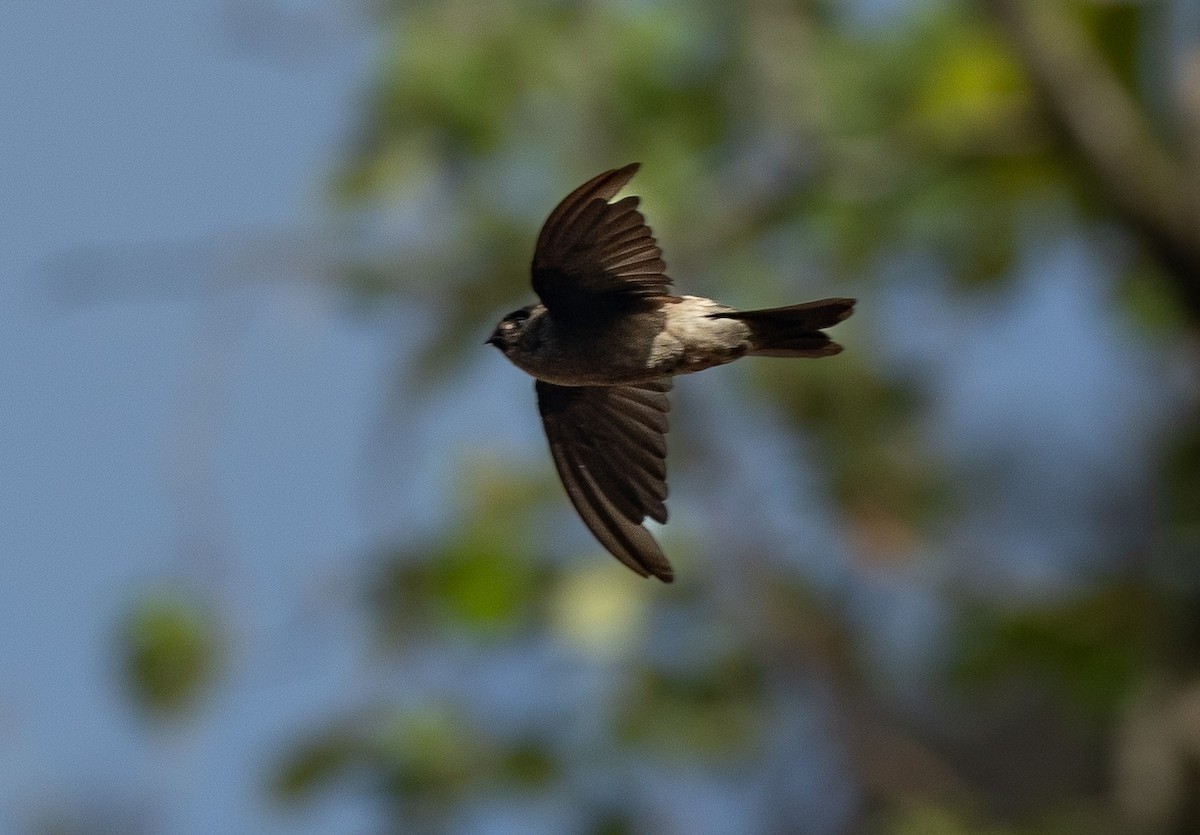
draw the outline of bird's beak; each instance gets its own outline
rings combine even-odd
[[[486,340],[484,344],[489,345],[497,345],[498,341],[498,337],[495,333]]]

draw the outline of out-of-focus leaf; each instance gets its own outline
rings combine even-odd
[[[541,602],[552,578],[548,567],[537,562],[530,550],[540,539],[533,516],[545,494],[545,484],[536,479],[523,478],[502,466],[482,462],[471,471],[464,492],[466,498],[457,535],[430,552],[421,554],[406,552],[388,561],[372,590],[382,632],[390,640],[402,642],[410,631],[420,632],[432,623],[466,629],[480,636],[502,636],[531,623],[541,610]]]
[[[944,806],[912,802],[898,807],[885,817],[887,822],[878,829],[890,835],[1076,835],[1083,832],[1092,835],[1118,835],[1126,831],[1117,817],[1085,807],[1067,807],[1052,810],[1030,821],[1009,825],[985,821],[984,813],[965,803]]]
[[[420,635],[432,625],[463,629],[480,637],[502,637],[533,621],[540,608],[541,591],[549,581],[549,575],[519,556],[495,549],[475,549],[460,547],[425,555],[402,554],[385,569],[384,575],[375,583],[373,595],[382,633],[388,642],[405,644],[412,635]]]
[[[1144,46],[1143,38],[1146,25],[1163,25],[1150,17],[1167,15],[1165,11],[1135,0],[1118,0],[1114,2],[1073,3],[1076,12],[1112,67],[1131,92],[1137,92],[1140,53]]]
[[[765,734],[761,669],[746,656],[732,655],[717,663],[691,671],[671,671],[649,668],[643,670],[635,688],[629,692],[621,723],[621,733],[627,740],[671,759],[728,758],[747,753]]]
[[[984,26],[965,21],[958,26],[937,29],[939,36],[928,44],[921,62],[913,95],[909,127],[920,141],[936,144],[926,150],[930,153],[970,154],[1012,148],[1012,132],[1022,130],[1032,116],[1030,94],[1014,59],[995,32]]]
[[[219,648],[218,632],[212,613],[195,600],[177,593],[152,595],[138,601],[127,615],[121,632],[120,643],[127,683],[136,701],[150,711],[163,714],[179,713],[194,705],[216,671]]]
[[[535,791],[557,778],[560,766],[551,751],[538,741],[518,741],[504,747],[485,729],[476,727],[448,703],[432,702],[423,706],[368,715],[340,724],[294,747],[273,773],[271,788],[273,795],[285,802],[305,799],[337,780],[352,774],[379,783],[393,796],[437,807],[484,783]]]
[[[980,829],[970,823],[954,810],[937,806],[916,804],[898,810],[891,817],[886,829],[889,835],[985,835],[1004,835],[1004,830],[996,828]]]
[[[362,757],[362,745],[351,730],[329,732],[309,741],[294,746],[272,776],[271,793],[278,799],[287,802],[302,800],[323,788],[342,774]]]
[[[604,810],[593,816],[595,822],[587,831],[589,835],[632,835],[636,830],[627,811],[611,810]]]
[[[1134,677],[1148,660],[1145,648],[1158,625],[1156,600],[1146,590],[1128,585],[1101,589],[1074,601],[1057,601],[1006,613],[983,609],[969,615],[962,631],[955,669],[956,675],[962,683],[978,689],[1014,677],[1046,682],[1057,688],[1060,695],[1094,715],[1107,716],[1119,703]]]
[[[1168,453],[1166,472],[1169,500],[1166,510],[1167,517],[1178,530],[1186,543],[1190,544],[1191,558],[1200,557],[1200,432],[1196,421],[1183,432]]]
[[[494,766],[496,756],[483,735],[473,732],[453,710],[432,704],[425,709],[402,711],[385,723],[373,744],[373,755],[381,768],[389,785],[400,797],[419,797],[445,800],[461,793],[481,774]]]
[[[499,773],[503,779],[526,788],[538,788],[547,785],[559,774],[560,766],[556,759],[543,744],[526,743],[510,747],[504,754],[499,767]]]
[[[1132,269],[1120,287],[1122,306],[1138,331],[1154,334],[1158,338],[1168,338],[1180,332],[1186,325],[1186,315],[1179,305],[1177,293],[1162,280],[1161,274],[1153,265],[1143,262]]]
[[[492,631],[506,627],[532,613],[531,606],[537,599],[537,573],[529,562],[476,544],[466,544],[462,547],[442,555],[433,576],[433,594],[441,600],[453,617],[479,630]]]

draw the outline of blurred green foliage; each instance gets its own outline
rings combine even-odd
[[[172,716],[195,706],[217,672],[221,643],[217,627],[209,610],[186,594],[169,592],[150,595],[136,602],[126,617],[121,633],[122,661],[127,673],[123,678],[130,683],[136,702],[152,713]]]
[[[395,210],[418,228],[381,256],[346,265],[344,281],[357,296],[416,305],[435,318],[409,394],[460,370],[497,315],[530,299],[527,268],[538,224],[566,189],[603,169],[636,160],[645,164],[635,183],[679,286],[748,308],[828,294],[877,296],[890,258],[915,254],[948,280],[946,291],[962,304],[983,304],[1045,242],[1096,236],[1133,253],[1118,267],[1121,310],[1162,344],[1194,338],[1195,318],[1180,301],[1187,275],[1163,259],[1153,231],[1130,211],[1103,162],[1047,90],[1055,86],[1017,25],[1024,2],[916,2],[891,11],[885,24],[861,22],[862,5],[821,0],[794,2],[395,2],[379,9],[384,46],[364,102],[355,142],[331,186],[348,231]],[[496,652],[546,635],[620,682],[601,719],[605,745],[566,751],[542,737],[486,726],[450,693],[333,723],[285,757],[273,783],[277,795],[295,801],[349,775],[366,776],[371,789],[398,806],[397,821],[445,822],[466,799],[505,791],[557,793],[598,763],[761,767],[796,681],[823,681],[846,734],[877,722],[897,740],[894,782],[872,785],[861,762],[846,779],[862,779],[863,813],[846,824],[894,834],[1134,831],[1097,749],[1118,757],[1130,696],[1148,679],[1184,680],[1197,661],[1190,619],[1176,617],[1193,589],[1162,586],[1161,566],[1199,560],[1200,458],[1194,413],[1181,417],[1181,442],[1165,448],[1143,525],[1160,539],[1109,557],[1114,573],[1029,601],[996,599],[928,578],[909,562],[944,545],[941,536],[977,497],[928,436],[928,381],[888,363],[875,312],[865,305],[837,334],[853,347],[834,362],[759,365],[745,371],[756,395],[772,404],[816,461],[859,572],[922,577],[956,629],[923,688],[899,701],[957,705],[922,726],[875,691],[880,680],[841,601],[817,591],[788,563],[752,551],[734,554],[736,588],[700,591],[717,574],[677,586],[671,599],[619,571],[553,563],[541,550],[550,513],[564,508],[548,466],[535,475],[506,461],[469,468],[454,529],[427,542],[388,549],[369,591],[387,664],[402,666],[414,653]],[[1149,58],[1166,50],[1165,3],[1046,2],[1085,43],[1173,158],[1185,133],[1164,104],[1168,82]],[[998,712],[989,692],[1033,692],[1050,703],[1029,726],[1082,725],[1075,753],[1031,790],[1019,778],[1042,753],[999,743],[982,772],[954,745]],[[184,693],[197,686],[209,649],[204,626],[170,609],[139,616],[134,667],[147,693]],[[634,811],[578,797],[589,831],[641,831]],[[729,488],[751,494],[766,487],[748,480]],[[1169,809],[1181,830],[1199,820]],[[550,733],[572,725],[547,718]]]
[[[278,796],[288,800],[301,798],[345,774],[358,772],[392,794],[435,805],[445,804],[467,792],[492,772],[505,772],[521,782],[536,781],[551,768],[540,754],[529,749],[509,751],[495,744],[447,706],[430,705],[424,708],[370,716],[356,724],[319,736],[292,752],[279,770],[272,788]]]
[[[530,551],[531,543],[539,542],[526,509],[546,493],[547,482],[506,471],[498,462],[482,463],[473,469],[459,530],[424,553],[405,552],[388,556],[382,572],[371,585],[371,595],[382,637],[389,643],[400,642],[424,628],[464,628],[479,637],[505,637],[535,622],[541,611],[542,590],[551,577]]]
[[[1059,697],[1089,712],[1096,721],[1111,722],[1133,686],[1156,659],[1152,652],[1163,626],[1154,612],[1155,602],[1142,587],[1102,587],[1076,599],[1049,601],[1007,613],[989,605],[963,614],[966,623],[959,634],[960,647],[957,653],[956,674],[973,689],[981,692],[1018,677],[1060,690]]]
[[[624,710],[618,724],[619,737],[632,745],[663,753],[667,758],[684,757],[691,761],[708,759],[723,762],[737,759],[761,747],[768,719],[768,710],[763,698],[763,671],[760,664],[744,654],[738,653],[711,661],[702,668],[685,670],[643,669],[625,698]]]

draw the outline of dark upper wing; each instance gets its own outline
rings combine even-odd
[[[608,202],[629,180],[640,167],[636,163],[600,174],[571,193],[550,214],[539,235],[532,265],[532,287],[550,311],[566,315],[650,297],[666,295],[670,282],[657,244],[637,207],[639,198],[630,196],[613,203]]]
[[[536,385],[538,402],[554,463],[572,504],[599,542],[615,557],[642,576],[654,575],[665,582],[673,580],[673,571],[661,549],[641,523],[647,516],[661,523],[666,521],[666,434],[670,377],[644,384],[606,387],[563,387],[537,380]]]

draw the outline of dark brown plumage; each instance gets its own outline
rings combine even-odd
[[[662,524],[667,521],[666,444],[668,401],[666,394],[672,384],[669,377],[656,382],[632,386],[559,386],[541,381],[536,382],[538,405],[558,474],[575,509],[603,546],[616,558],[642,576],[652,575],[670,583],[674,572],[659,547],[641,523],[647,516]]]
[[[639,197],[630,196],[613,203],[608,202],[641,167],[635,163],[597,176],[568,195],[552,212],[539,234],[532,266],[532,286],[544,305],[555,315],[569,318],[594,317],[596,304],[621,308],[641,298],[666,296],[671,281],[664,273],[666,267],[661,251],[638,209]]]
[[[824,357],[842,350],[822,331],[851,315],[853,299],[831,299],[769,310],[738,311],[701,297],[672,295],[661,251],[632,196],[610,202],[639,168],[634,164],[602,173],[573,191],[552,211],[539,234],[532,265],[532,285],[541,301],[505,316],[488,341],[535,378],[538,405],[558,474],[581,519],[606,549],[636,573],[671,583],[674,571],[643,523],[646,518],[667,522],[666,445],[668,398],[673,375],[692,372],[747,356]]]

